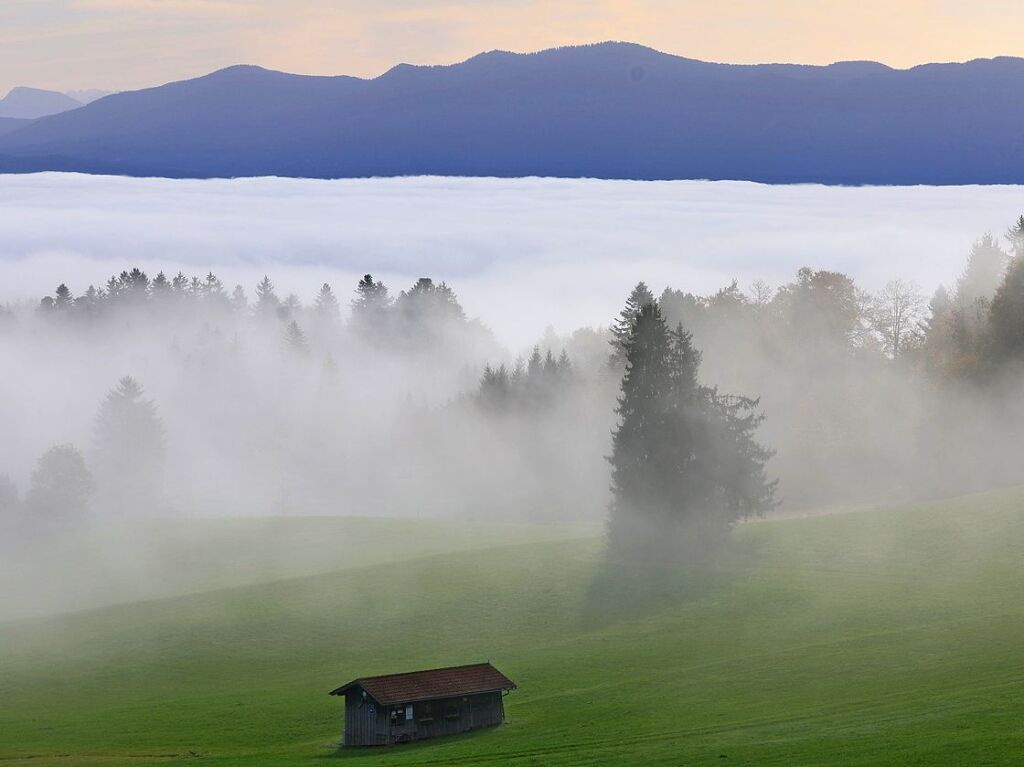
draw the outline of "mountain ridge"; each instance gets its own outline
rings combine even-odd
[[[73,170],[187,177],[275,175],[324,178],[417,175],[547,176],[650,179],[698,178],[843,184],[1024,183],[1024,96],[1024,58],[1004,57],[894,69],[878,62],[851,61],[822,65],[713,63],[681,57],[631,43],[610,42],[524,53],[493,50],[447,65],[398,64],[372,79],[341,75],[298,75],[251,65],[233,65],[193,79],[108,96],[73,111],[44,117],[0,136],[0,171]]]

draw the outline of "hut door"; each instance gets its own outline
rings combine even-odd
[[[373,732],[374,744],[382,744],[386,743],[387,734],[386,731],[386,719],[376,704],[371,704],[364,707],[365,726],[368,732]]]

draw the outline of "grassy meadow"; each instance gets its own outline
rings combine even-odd
[[[241,584],[225,584],[224,568],[195,563],[179,594],[0,624],[0,763],[7,765],[269,765],[630,764],[703,765],[1020,765],[1024,757],[1024,491],[1014,490],[913,506],[740,525],[714,567],[698,573],[651,568],[607,569],[599,529],[479,526],[471,537],[459,523],[308,519],[233,522],[251,553],[299,542],[320,554],[300,556],[315,572],[286,568],[261,581],[254,565]],[[339,749],[344,705],[326,692],[353,677],[487,660],[520,684],[506,699],[505,725],[448,739],[380,749]],[[206,572],[212,588],[200,590]]]

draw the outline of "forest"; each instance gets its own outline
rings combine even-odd
[[[940,497],[1019,482],[1018,435],[1024,425],[1021,384],[1024,361],[1024,215],[1001,236],[985,234],[968,249],[959,279],[927,296],[913,280],[898,277],[871,294],[845,273],[804,267],[786,284],[727,285],[711,295],[695,295],[680,287],[624,286],[624,308],[606,326],[547,333],[530,348],[508,351],[480,319],[468,317],[451,285],[425,277],[398,292],[368,274],[355,286],[322,285],[311,302],[278,294],[269,275],[253,287],[224,285],[216,275],[148,275],[136,267],[84,288],[61,284],[39,302],[8,305],[0,310],[5,440],[0,448],[0,524],[20,538],[90,522],[161,516],[262,515],[440,516],[533,521],[606,520],[612,541],[647,548],[720,535],[748,516]]]

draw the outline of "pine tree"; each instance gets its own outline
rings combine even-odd
[[[974,243],[968,257],[964,271],[958,279],[956,287],[956,302],[962,311],[974,313],[980,311],[977,307],[980,302],[990,302],[1001,282],[1007,265],[1008,255],[1000,246],[998,241],[990,234],[985,234],[981,239]]]
[[[90,285],[84,294],[75,300],[75,308],[76,312],[91,320],[99,315],[104,299],[104,294],[92,285]]]
[[[421,277],[409,290],[400,292],[395,304],[398,315],[405,324],[405,330],[410,336],[422,339],[436,337],[444,328],[460,325],[466,323],[466,316],[453,290],[445,282],[435,283],[431,278]]]
[[[153,279],[150,285],[150,292],[153,297],[162,300],[170,296],[172,289],[172,284],[167,278],[164,272],[160,271]]]
[[[386,314],[392,304],[388,289],[382,282],[373,280],[372,275],[366,274],[358,283],[356,289],[356,297],[351,301],[352,322],[358,331],[365,334],[383,331]]]
[[[495,369],[488,364],[485,368],[479,385],[478,398],[482,406],[490,410],[503,410],[509,406],[511,398],[511,384],[509,372],[504,364]]]
[[[1008,365],[1024,363],[1024,256],[1017,256],[1013,261],[1006,273],[1003,283],[997,290],[991,305],[985,349],[986,366],[990,372],[1000,369]]]
[[[612,340],[612,349],[609,360],[609,366],[619,368],[625,364],[625,346],[630,334],[632,325],[643,307],[655,303],[655,297],[646,284],[642,280],[633,289],[627,299],[625,306],[611,328]]]
[[[103,502],[115,510],[141,513],[160,501],[163,462],[165,453],[165,432],[154,402],[143,398],[143,389],[133,377],[125,376],[108,394],[101,404],[95,423],[94,431],[95,465],[98,491]]]
[[[189,290],[189,279],[180,270],[171,281],[172,290],[180,299],[186,296]]]
[[[63,282],[56,288],[53,305],[53,309],[60,311],[67,311],[72,307],[74,299],[69,288]]]
[[[307,341],[305,335],[296,321],[292,320],[286,327],[285,334],[285,343],[288,349],[293,352],[300,355],[306,355],[309,351],[309,346]]]
[[[689,334],[681,329],[669,331],[657,305],[650,302],[639,309],[623,348],[626,363],[617,410],[620,422],[614,433],[611,460],[613,497],[609,534],[611,557],[672,558],[679,555],[695,555],[720,539],[738,519],[770,509],[774,503],[775,484],[767,480],[764,466],[772,454],[754,440],[754,433],[761,420],[756,400],[719,395],[716,390],[698,385],[700,353],[693,348]]]
[[[248,309],[248,300],[246,294],[242,285],[239,284],[234,287],[230,301],[233,308],[236,312],[242,313]]]
[[[323,321],[330,323],[336,322],[340,316],[339,303],[328,283],[324,283],[321,287],[315,300],[314,307],[317,316]]]
[[[149,296],[150,281],[146,273],[135,267],[128,271],[123,271],[118,278],[119,296],[135,304],[142,304]]]
[[[562,348],[561,352],[557,361],[557,368],[561,377],[566,378],[572,376],[572,365],[568,354],[565,348]]]
[[[1024,215],[1021,215],[1015,223],[1008,230],[1005,236],[1010,245],[1013,256],[1018,259],[1024,257]]]
[[[209,271],[202,284],[201,292],[204,300],[212,304],[226,307],[228,299],[222,281]]]
[[[267,317],[276,316],[277,311],[280,306],[280,302],[274,290],[274,286],[266,274],[261,282],[256,285],[256,302],[254,308],[255,314],[259,317]]]

